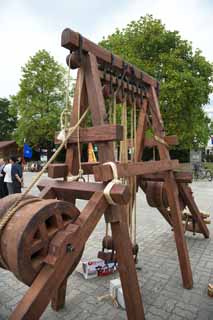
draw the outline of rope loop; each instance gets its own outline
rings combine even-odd
[[[106,198],[106,199],[110,205],[116,205],[116,204],[113,200],[110,194],[110,192],[112,188],[115,184],[121,184],[121,182],[118,177],[117,167],[115,163],[113,162],[107,162],[102,165],[110,165],[112,170],[113,175],[113,179],[108,183],[104,190],[104,194]]]

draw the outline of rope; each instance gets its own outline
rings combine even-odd
[[[80,140],[80,128],[78,125],[77,130],[77,143],[78,155],[79,169],[78,180],[81,179],[84,181],[85,181],[83,177],[83,172],[81,162],[81,157]],[[79,122],[80,116],[80,108],[81,94],[81,90],[83,79],[81,72],[81,70],[79,74],[79,78],[78,95],[78,113],[77,118]]]
[[[110,205],[116,205],[116,204],[113,200],[110,194],[110,192],[112,188],[115,184],[121,184],[121,182],[118,178],[117,166],[116,165],[114,162],[107,162],[102,165],[110,165],[112,170],[113,175],[113,179],[108,183],[104,190],[104,194],[107,201]]]
[[[67,136],[46,164],[42,169],[35,177],[27,189],[22,194],[19,200],[18,200],[10,207],[6,213],[2,218],[0,221],[0,234],[5,226],[15,213],[20,202],[24,200],[25,197],[33,187],[38,181],[42,175],[46,170],[48,167],[55,159],[67,143],[70,137],[84,119],[86,116],[89,109],[88,107],[86,110],[78,121],[75,125],[75,126],[69,129]]]
[[[133,158],[135,163],[137,161],[136,157],[137,145],[137,118],[136,105],[136,101],[134,98],[133,113],[133,118],[134,126],[133,124],[134,136],[134,156]],[[137,205],[136,201],[137,185],[137,178],[138,177],[134,176],[134,211],[134,245],[136,245],[137,227],[137,213],[136,209]]]
[[[69,126],[68,118],[71,113],[71,108],[69,111],[69,104],[70,106],[69,99],[69,92],[71,76],[70,75],[70,70],[71,54],[69,56],[68,66],[67,79],[66,96],[66,100],[65,107],[60,116],[60,120],[61,130],[64,130],[64,135],[66,136],[67,129]]]

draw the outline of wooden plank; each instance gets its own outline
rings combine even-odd
[[[61,163],[59,164],[51,164],[48,168],[48,177],[55,179],[56,178],[62,178],[66,177],[68,171],[68,167],[66,163]],[[100,164],[100,162],[82,162],[81,165],[84,174],[93,174],[93,167]]]
[[[95,183],[79,182],[75,181],[71,182],[61,181],[52,181],[49,179],[43,179],[38,183],[38,187],[40,191],[41,190],[48,186],[52,188],[52,189],[56,194],[58,199],[59,195],[61,200],[64,197],[70,197],[75,196],[76,199],[80,199],[89,200],[94,193],[99,192],[103,192],[107,184],[101,183]],[[115,184],[111,190],[111,196],[114,201],[121,204],[129,202],[130,196],[129,188],[125,185],[121,184]]]
[[[68,165],[65,163],[53,163],[55,164],[50,164],[48,167],[48,177],[53,178],[58,178],[63,177],[65,178],[68,174]]]
[[[123,139],[123,126],[119,125],[113,125],[107,124],[109,125],[104,125],[93,127],[84,128],[80,128],[80,142],[83,143],[87,143],[92,142],[94,143],[112,141],[119,141]],[[68,142],[71,144],[73,143],[77,143],[78,139],[77,138],[77,132],[74,132],[72,136],[70,138]],[[56,138],[55,143],[61,143]]]
[[[164,137],[164,141],[169,145],[178,145],[178,139],[176,135],[171,135],[173,136],[166,136]],[[157,143],[155,139],[153,138],[145,138],[145,142],[144,143],[145,147],[151,148],[158,145],[157,144]]]
[[[192,288],[193,284],[192,272],[189,257],[186,241],[184,237],[184,231],[182,222],[182,218],[179,201],[179,193],[177,185],[174,174],[171,170],[165,173],[165,186],[167,194],[173,225],[173,227],[176,244],[179,260],[183,283],[184,288]],[[149,92],[150,98],[150,102],[149,106],[152,116],[152,123],[154,134],[163,139],[165,138],[165,132],[163,126],[163,122],[161,116],[156,92],[154,88],[152,87]],[[160,159],[165,160],[165,159],[169,160],[170,158],[169,152],[167,148],[163,143],[157,142],[158,149],[159,151]]]
[[[60,286],[55,292],[52,297],[51,305],[53,310],[58,311],[64,307],[65,303],[66,293],[67,283],[68,277],[67,279],[66,277]]]
[[[82,36],[82,48],[84,52],[91,53],[98,58],[99,63],[103,62],[111,64],[112,58],[112,53],[107,50],[101,47],[89,40]],[[127,65],[126,73],[132,77],[138,80],[143,84],[151,85],[157,88],[158,84],[157,80],[153,78],[149,75],[130,64],[125,62],[125,65]],[[61,40],[61,45],[66,48],[72,51],[79,49],[79,33],[75,32],[67,27],[62,33]],[[114,54],[113,68],[123,71],[124,65],[124,61],[118,56]],[[133,69],[134,71],[134,77],[133,74]]]
[[[86,89],[84,73],[84,71],[81,67],[78,71],[77,79],[74,96],[73,107],[70,124],[72,128],[77,122],[78,120],[78,114],[79,94],[80,96],[80,117],[85,110],[88,105]],[[69,172],[74,175],[77,175],[79,171],[79,156],[78,152],[77,145],[71,145],[71,147],[68,143],[66,154],[66,163],[68,166],[68,172]]]
[[[192,178],[193,180],[192,173],[188,172],[184,172],[174,171],[174,173],[175,179],[177,183],[192,183]],[[148,174],[142,175],[141,178],[142,181],[154,181],[158,182],[163,181],[165,180],[165,176],[164,172],[160,172],[162,173]]]
[[[145,319],[143,306],[142,301],[136,270],[134,261],[132,253],[132,244],[130,239],[127,224],[123,222],[119,221],[117,222],[111,223],[112,235],[113,242],[116,250],[116,255],[119,267],[119,272],[122,286],[128,319],[135,320],[141,320]],[[125,215],[123,213],[124,207],[123,205],[120,209],[120,214]],[[114,210],[119,210],[117,205],[116,208],[112,208],[112,214]]]
[[[145,134],[147,124],[146,123],[146,119],[148,103],[147,99],[143,99],[143,104],[139,114],[138,121],[137,129],[136,134],[136,161],[141,161],[142,159],[143,152],[144,148],[144,144]]]
[[[88,53],[85,63],[85,78],[89,104],[90,107],[93,126],[103,125],[108,123],[108,119],[105,107],[105,104],[102,92],[101,82],[99,76],[99,72],[98,70],[96,57],[90,53]],[[112,142],[106,142],[101,144],[100,142],[98,152],[100,162],[113,161],[114,159],[114,155],[113,146]]]
[[[180,184],[179,187],[181,194],[182,198],[183,196],[184,201],[188,207],[198,226],[201,232],[204,236],[205,238],[209,238],[209,231],[205,223],[202,218],[199,210],[193,197],[191,188],[189,187],[185,184]]]
[[[177,160],[164,160],[160,161],[152,161],[129,163],[119,163],[117,164],[117,168],[118,178],[135,176],[140,175],[158,172],[175,169],[179,166],[179,161]],[[93,171],[94,169],[94,176],[96,181],[108,181],[113,179],[113,172],[111,166],[107,164],[103,165],[94,166]]]

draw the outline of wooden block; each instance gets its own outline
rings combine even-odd
[[[100,164],[100,162],[82,162],[81,165],[82,169],[85,175],[86,174],[93,174],[93,170],[94,166],[96,166]]]
[[[63,177],[65,178],[68,174],[68,166],[66,164],[62,163],[63,164],[50,164],[48,167],[48,177],[53,178],[58,178]]]
[[[118,178],[134,176],[146,174],[158,172],[172,170],[178,167],[179,165],[179,161],[177,160],[163,160],[159,161],[149,161],[145,162],[127,163],[123,163],[117,164],[117,166]],[[94,168],[94,172],[95,180],[98,181],[108,181],[113,179],[113,173],[111,167],[112,166],[105,164],[107,165],[103,165],[95,166]]]

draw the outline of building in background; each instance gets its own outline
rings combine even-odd
[[[18,150],[18,147],[15,141],[11,140],[13,141],[0,141],[0,157],[3,158],[7,158],[11,156],[12,155],[16,155]]]

